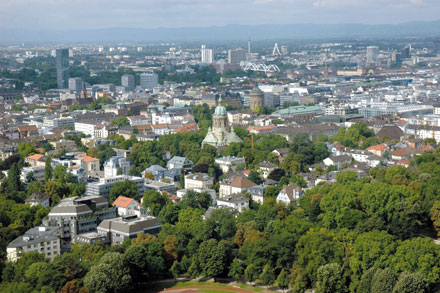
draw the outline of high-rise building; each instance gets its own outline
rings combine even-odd
[[[127,90],[131,91],[135,89],[135,79],[133,75],[127,74],[123,74],[121,78],[121,82],[122,86],[126,88]]]
[[[282,47],[281,45],[281,54],[285,56],[288,55],[288,50],[287,46],[283,45]]]
[[[154,73],[142,73],[140,76],[140,86],[142,89],[146,89],[151,90],[158,85],[158,75]]]
[[[264,93],[257,87],[255,87],[250,93],[250,110],[253,111],[257,111],[262,108],[263,108],[264,97]]]
[[[377,60],[378,51],[378,47],[376,46],[368,46],[367,49],[366,53],[367,59],[367,63],[375,63]]]
[[[213,63],[213,50],[211,49],[207,49],[205,45],[202,45],[201,48],[201,61],[202,63],[211,64]]]
[[[246,54],[244,50],[240,48],[241,49],[229,50],[228,51],[228,63],[231,64],[239,64],[246,59]]]
[[[57,49],[56,52],[56,58],[57,80],[57,87],[61,89],[62,88],[67,88],[68,86],[68,80],[70,76],[69,63],[69,50],[67,49]]]
[[[440,54],[440,40],[435,40],[433,43],[433,53],[436,54]]]
[[[84,83],[82,79],[80,78],[69,78],[68,81],[68,86],[69,90],[73,91],[74,92],[79,93],[83,90],[84,86]]]

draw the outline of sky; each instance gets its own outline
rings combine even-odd
[[[393,24],[411,21],[432,21],[440,18],[440,0],[0,0],[0,28],[49,29],[57,30],[66,29],[85,29],[122,27],[127,28],[188,27],[221,26],[231,24],[253,25],[264,24],[280,24],[313,23],[319,24],[334,23]]]

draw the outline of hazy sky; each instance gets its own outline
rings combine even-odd
[[[397,23],[418,20],[435,20],[440,18],[440,0],[0,0],[0,28],[30,28],[34,29],[47,28],[58,29],[85,28],[132,27],[139,28],[205,26],[233,24],[269,24],[308,23],[368,23],[372,24],[383,23]]]

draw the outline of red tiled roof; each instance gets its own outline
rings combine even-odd
[[[122,196],[120,196],[113,202],[113,206],[121,207],[123,208],[127,208],[134,200],[134,199]]]
[[[44,156],[40,154],[35,154],[30,156],[29,156],[25,159],[30,160],[36,160],[36,161],[42,158]]]
[[[380,151],[384,151],[388,149],[389,149],[386,145],[382,144],[378,144],[378,145],[368,147],[366,150],[370,151],[373,150]]]
[[[85,155],[79,155],[78,157],[82,158],[84,161],[84,162],[88,163],[87,162],[99,161],[99,159],[89,156]]]

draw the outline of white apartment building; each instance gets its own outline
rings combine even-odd
[[[25,232],[25,234],[17,238],[8,244],[7,249],[7,257],[8,261],[16,262],[24,253],[31,252],[35,252],[42,253],[46,257],[52,260],[61,253],[60,243],[60,239],[58,235],[58,228],[41,226],[32,228]]]
[[[209,189],[213,184],[213,179],[208,175],[204,173],[196,173],[194,174],[189,174],[185,176],[185,189],[191,190],[198,189]]]

